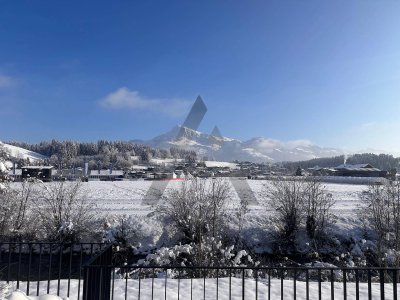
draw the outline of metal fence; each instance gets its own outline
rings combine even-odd
[[[113,264],[113,246],[109,244],[88,243],[72,244],[48,243],[0,243],[0,282],[13,283],[13,288],[22,290],[29,295],[57,294],[70,299],[98,300],[143,299],[264,299],[272,300],[281,299],[397,299],[400,268],[352,268],[284,267],[225,267],[145,266],[117,265]]]
[[[183,267],[131,266],[92,265],[84,267],[86,272],[98,273],[96,284],[91,287],[105,293],[97,295],[95,299],[85,295],[84,299],[96,300],[107,299],[220,299],[266,299],[270,300],[281,299],[381,299],[397,299],[399,269],[393,268],[344,268],[260,267],[255,268],[239,267]],[[105,283],[111,279],[110,290],[105,289]],[[100,277],[111,275],[110,279]]]
[[[12,285],[14,289],[18,289],[24,291],[27,295],[54,294],[60,295],[60,291],[64,284],[65,296],[69,297],[71,292],[71,280],[77,281],[77,300],[81,297],[81,289],[83,274],[83,266],[92,258],[99,254],[108,245],[101,243],[77,243],[71,244],[43,242],[0,242],[0,282],[5,282]]]

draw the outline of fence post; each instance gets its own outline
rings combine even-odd
[[[100,252],[98,256],[92,258],[84,267],[83,295],[83,300],[95,300],[110,299],[111,291],[111,269],[110,265],[112,264],[112,245],[108,245],[104,250]]]

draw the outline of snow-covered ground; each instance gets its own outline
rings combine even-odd
[[[157,278],[158,279],[142,279],[140,282],[140,299],[165,299],[165,292],[168,299],[212,299],[217,299],[217,279],[192,279],[180,279],[182,280]],[[281,281],[278,279],[271,279],[271,285],[269,288],[267,279],[259,280],[256,287],[256,281],[251,279],[246,279],[244,293],[246,299],[256,299],[256,290],[258,299],[268,299],[268,293],[270,287],[270,299],[281,299]],[[243,299],[242,278],[232,278],[230,283],[229,278],[218,278],[218,299]],[[125,288],[126,290],[127,299],[139,299],[139,280],[133,280],[115,279],[113,292],[113,299],[118,300],[125,299]],[[283,299],[293,299],[293,280],[283,280]],[[296,281],[296,299],[306,299],[306,282]],[[78,300],[78,280],[71,280],[70,285],[70,293],[68,299],[73,300]],[[321,287],[322,299],[330,299],[331,295],[331,282],[322,282]],[[342,282],[335,282],[334,287],[335,299],[343,299],[344,290]],[[310,299],[318,299],[318,282],[310,282],[309,287]],[[355,283],[347,283],[347,299],[356,299],[356,290]],[[68,280],[62,280],[60,286],[60,297],[67,300]],[[366,283],[360,283],[359,288],[360,299],[368,299],[368,287]],[[372,299],[380,299],[380,288],[379,283],[372,283]],[[385,299],[393,299],[393,284],[385,284]],[[58,281],[51,281],[50,288],[50,293],[57,294]],[[47,289],[47,282],[40,282],[40,295],[45,294]],[[37,282],[30,282],[31,295],[36,295]],[[24,298],[21,296],[18,300],[32,299],[39,300],[45,299],[42,297],[31,296]],[[9,292],[16,290],[16,284],[12,283],[9,287]],[[23,282],[19,285],[22,290],[26,291],[26,283]],[[81,283],[80,299],[82,299],[82,281]],[[48,300],[59,299],[57,296],[53,298],[45,298]],[[397,286],[397,292],[400,293],[400,288]]]
[[[165,233],[165,227],[153,212],[161,202],[161,193],[165,187],[164,196],[174,189],[178,188],[182,181],[121,181],[112,182],[90,181],[82,184],[89,199],[95,203],[100,214],[107,215],[131,215],[138,224],[142,234],[141,247],[140,251],[145,251],[171,243],[170,238]],[[263,180],[245,180],[239,185],[228,180],[230,187],[231,211],[238,207],[240,199],[233,186],[244,188],[248,186],[249,190],[243,190],[239,192],[242,196],[254,195],[252,203],[249,207],[249,211],[244,221],[242,235],[249,245],[258,253],[269,252],[267,230],[268,232],[267,216],[273,216],[274,212],[269,206],[265,193],[265,186],[271,181]],[[334,224],[332,230],[337,237],[347,239],[353,237],[357,240],[361,239],[363,225],[358,213],[361,203],[359,195],[368,187],[364,185],[325,183],[326,188],[336,201],[332,209],[334,216]],[[19,182],[11,185],[18,189]],[[235,228],[236,224],[232,222],[231,226]],[[49,185],[54,183],[43,183]]]
[[[154,211],[155,205],[159,204],[160,198],[157,190],[159,181],[132,181],[110,182],[91,181],[83,184],[88,194],[88,198],[94,201],[100,210],[107,213],[140,214],[147,214]],[[352,217],[356,215],[357,209],[361,203],[359,196],[367,187],[366,185],[325,183],[328,192],[331,193],[336,202],[333,208],[333,212],[342,217]],[[265,196],[265,192],[264,188],[268,181],[262,180],[246,180],[251,190],[243,192],[245,193],[253,193],[259,204],[250,206],[251,213],[259,213],[261,209],[263,212],[268,211],[268,200]],[[232,204],[239,203],[240,199],[229,180],[227,180],[231,186],[231,198]],[[181,183],[180,181],[169,181],[165,190],[164,195],[171,189],[178,188]],[[151,188],[154,191],[149,193],[154,197],[150,197],[152,201],[143,201]]]

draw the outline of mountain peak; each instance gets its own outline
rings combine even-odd
[[[211,134],[204,133],[185,126],[175,126],[168,132],[146,142],[147,145],[157,148],[166,148],[177,147],[196,152],[200,157],[211,157],[218,160],[228,161],[239,160],[243,161],[264,162],[295,161],[308,160],[313,158],[326,157],[343,154],[343,151],[333,148],[324,148],[313,144],[309,141],[304,140],[288,141],[281,141],[264,137],[258,137],[245,141],[223,137],[219,129],[215,126]]]

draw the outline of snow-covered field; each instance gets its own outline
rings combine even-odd
[[[145,181],[132,181],[110,182],[91,181],[83,184],[88,194],[89,199],[93,200],[101,211],[109,213],[138,214],[146,214],[154,211],[154,207],[160,202],[160,196],[161,182]],[[368,187],[365,185],[325,183],[328,192],[332,194],[336,202],[333,208],[333,212],[343,217],[355,216],[357,209],[361,203],[359,197],[360,193]],[[268,201],[265,197],[264,186],[269,182],[264,180],[246,180],[250,188],[249,192],[244,190],[244,194],[253,193],[259,203],[255,205],[250,205],[251,212],[256,212],[268,210]],[[240,199],[232,184],[227,180],[231,186],[231,197],[232,204],[239,203]],[[169,181],[165,190],[164,195],[171,189],[178,188],[181,183],[180,181]]]
[[[217,279],[192,279],[182,279],[178,281],[177,279],[160,279],[142,279],[140,282],[140,298],[139,295],[139,280],[133,280],[115,279],[113,292],[113,299],[118,300],[125,299],[125,289],[126,291],[127,299],[165,299],[165,293],[168,299],[217,299]],[[244,299],[268,299],[268,291],[270,294],[271,299],[281,299],[281,281],[277,279],[271,279],[271,285],[269,288],[267,280],[259,280],[256,287],[256,281],[251,279],[245,279]],[[242,278],[232,278],[230,282],[229,278],[218,278],[218,299],[243,299]],[[292,280],[283,280],[283,299],[294,299],[293,290],[294,285]],[[306,299],[306,282],[296,281],[296,299]],[[322,282],[321,287],[322,299],[331,299],[331,282]],[[78,280],[71,280],[69,300],[78,300]],[[334,287],[335,299],[343,299],[344,290],[342,282],[335,282]],[[310,282],[309,287],[310,299],[318,299],[318,282]],[[347,283],[347,299],[356,299],[356,290],[355,283]],[[62,280],[60,286],[60,297],[67,300],[68,280]],[[359,288],[360,299],[368,299],[368,287],[366,283],[360,283]],[[380,299],[380,288],[379,283],[372,283],[372,299]],[[393,284],[385,284],[385,299],[393,299]],[[51,281],[50,288],[50,293],[57,294],[58,281]],[[47,282],[41,282],[40,287],[40,295],[45,294],[47,289]],[[37,282],[31,282],[30,285],[31,294],[36,294]],[[38,300],[43,298],[31,296],[28,298],[17,298],[21,300],[28,299],[33,299]],[[9,285],[9,291],[15,290],[15,283]],[[20,287],[26,291],[26,283],[22,282]],[[82,299],[82,281],[81,283],[80,299]],[[59,298],[46,298],[47,300],[60,299]],[[400,293],[399,286],[396,293]]]
[[[166,236],[165,227],[153,212],[161,201],[161,194],[166,195],[173,189],[179,188],[181,181],[124,181],[116,182],[91,181],[82,184],[89,199],[95,203],[100,214],[112,216],[121,215],[133,216],[134,220],[138,222],[142,236],[140,252],[156,248],[162,245],[167,245],[171,243],[170,237]],[[238,184],[226,179],[230,186],[230,206],[232,210],[238,207],[240,200],[239,195],[253,199],[243,225],[242,236],[257,253],[268,252],[269,243],[266,233],[268,231],[267,216],[273,216],[274,212],[269,206],[269,200],[265,195],[265,186],[271,181],[263,180],[243,180]],[[332,209],[334,215],[334,225],[331,229],[338,238],[342,237],[346,239],[353,237],[357,240],[361,239],[363,225],[358,213],[361,202],[359,196],[368,186],[365,185],[325,183],[326,188],[336,201]],[[234,186],[246,190],[235,191]],[[231,226],[235,228],[236,224],[232,222]],[[18,183],[12,183],[17,187]],[[43,183],[49,185],[54,183]]]

